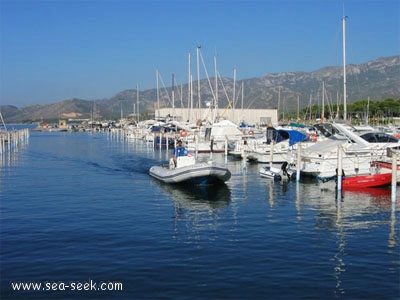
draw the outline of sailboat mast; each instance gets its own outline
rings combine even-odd
[[[5,122],[1,113],[0,111],[0,119],[2,123],[2,125],[5,131],[6,130],[7,132],[7,128]]]
[[[280,102],[280,94],[281,86],[279,86],[278,93],[278,105],[277,109],[278,113],[278,123],[279,121],[279,116]]]
[[[190,75],[190,104],[191,102],[190,107],[190,118],[193,118],[194,120],[193,113],[193,77],[194,76]]]
[[[232,121],[235,122],[235,108],[236,92],[236,68],[234,68],[233,81],[233,89],[232,106]]]
[[[190,66],[191,62],[191,55],[189,51],[188,56],[188,103],[189,111],[188,115],[187,120],[189,120],[193,117],[191,116],[192,112],[193,104],[191,101],[191,93],[192,95],[191,86],[191,70]]]
[[[137,97],[137,119],[138,123],[140,121],[139,106],[139,89],[138,85],[136,85]]]
[[[172,75],[172,102],[173,116],[173,120],[175,120],[175,93],[174,88],[175,90],[174,83],[174,72]]]
[[[337,107],[336,118],[338,119],[340,115],[339,113],[340,113],[339,109],[340,103],[340,99],[338,91],[337,94]]]
[[[322,123],[324,122],[325,108],[325,101],[324,97],[325,95],[324,80],[322,83],[322,111],[320,119],[321,124]]]
[[[159,80],[158,69],[156,69],[156,82],[157,98],[157,103],[158,113],[158,117],[160,117],[160,106],[159,91]]]
[[[347,118],[347,91],[346,72],[346,22],[347,16],[344,16],[342,19],[343,31],[343,91],[344,111],[344,115],[343,117],[346,122]]]
[[[197,55],[197,71],[198,87],[198,107],[200,110],[201,106],[201,102],[200,87],[200,75],[199,58],[199,52],[201,47],[199,44],[196,49]]]
[[[134,120],[135,118],[135,112],[136,110],[134,98],[131,99],[133,99],[132,101],[133,115]]]
[[[241,94],[242,98],[241,96],[241,103],[242,115],[243,117],[244,102],[244,81],[242,81],[242,85],[241,90],[242,93]]]
[[[217,64],[217,60],[216,55],[214,55],[214,59],[215,77],[215,98],[214,109],[214,113],[213,122],[214,122],[218,121],[216,119],[218,115],[218,77]]]

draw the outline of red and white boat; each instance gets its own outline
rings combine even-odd
[[[392,173],[392,162],[384,161],[374,161],[371,163],[371,167],[376,168],[378,171],[379,169],[381,173]],[[397,176],[396,180],[399,185],[400,182],[400,165],[398,162],[397,165]]]
[[[359,175],[351,176],[342,178],[342,188],[360,189],[365,188],[378,187],[387,186],[391,184],[392,178],[392,174],[390,173],[381,173],[381,174]]]
[[[382,168],[392,170],[392,162],[380,161],[374,161],[371,163],[371,167]],[[400,164],[397,164],[397,171],[400,171]]]

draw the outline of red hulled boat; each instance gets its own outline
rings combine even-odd
[[[390,185],[392,180],[392,174],[390,173],[382,173],[382,174],[360,175],[345,177],[342,178],[342,187],[345,188],[360,189],[364,188],[379,187]]]

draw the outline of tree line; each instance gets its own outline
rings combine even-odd
[[[393,123],[393,118],[400,117],[400,99],[395,100],[391,98],[388,98],[380,101],[360,100],[347,104],[347,120],[350,120],[354,124],[363,124],[367,123],[373,125],[388,125]],[[278,119],[284,121],[287,120],[308,123],[312,123],[318,120],[322,120],[326,121],[333,120],[344,120],[344,105],[342,104],[321,105],[315,104],[310,107],[306,107],[299,111],[293,111],[287,114],[281,113]]]

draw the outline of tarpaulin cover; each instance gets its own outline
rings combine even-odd
[[[267,144],[269,144],[273,141],[276,143],[289,139],[289,146],[292,146],[297,143],[303,141],[307,139],[307,136],[299,131],[293,130],[280,129],[278,130],[272,127],[268,127],[267,130],[266,134],[267,140]]]

